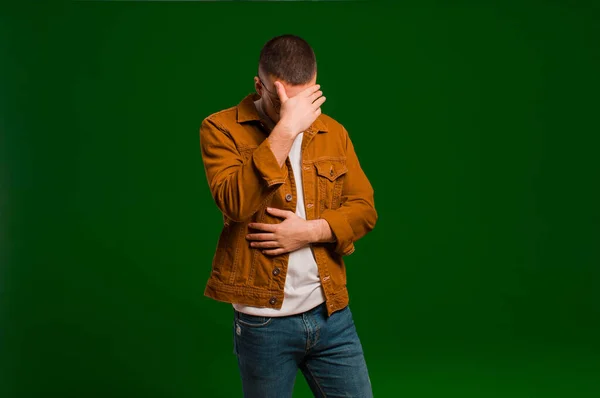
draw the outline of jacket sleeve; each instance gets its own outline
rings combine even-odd
[[[370,183],[360,165],[358,158],[345,127],[343,131],[346,142],[346,162],[348,170],[346,174],[342,190],[341,207],[337,209],[326,209],[320,216],[328,222],[336,239],[333,244],[335,253],[345,256],[354,252],[354,242],[361,238],[373,229],[376,223],[378,216],[374,206],[374,191]]]
[[[239,222],[245,221],[257,211],[264,200],[286,180],[288,172],[286,166],[280,167],[275,156],[271,150],[269,141],[265,139],[249,156],[242,156],[229,132],[222,126],[209,117],[203,120],[200,129],[200,143],[202,158],[207,179],[211,193],[218,207],[224,215],[234,221]]]

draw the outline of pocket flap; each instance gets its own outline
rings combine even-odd
[[[340,161],[330,160],[325,160],[323,161],[319,161],[315,163],[317,171],[317,174],[330,180],[333,181],[348,171],[345,161],[339,160]]]

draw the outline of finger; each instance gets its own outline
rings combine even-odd
[[[319,98],[323,95],[323,92],[320,90],[314,93],[309,97],[312,102],[313,102]]]
[[[277,249],[263,250],[262,253],[266,255],[278,255],[282,254],[286,252],[284,249],[281,248]]]
[[[311,86],[306,89],[301,93],[303,96],[308,97],[310,96],[320,89],[320,85],[318,84]]]
[[[275,234],[271,233],[263,233],[259,234],[248,234],[246,237],[246,239],[251,240],[259,240],[263,241],[268,240],[274,240],[275,238]]]
[[[283,218],[287,218],[291,216],[293,214],[291,211],[268,207],[267,210],[269,213],[275,216]]]
[[[251,247],[256,248],[261,248],[270,249],[279,248],[280,244],[276,241],[268,241],[264,242],[253,242],[251,243]]]
[[[275,84],[278,95],[279,98],[281,102],[284,102],[288,100],[288,98],[285,89],[282,84],[278,81],[277,81],[273,84]]]
[[[319,108],[326,100],[326,98],[327,97],[323,96],[317,99],[317,100],[313,102],[313,106],[315,106],[315,108]]]
[[[315,115],[318,117],[320,114],[321,116],[321,108],[319,108],[315,111]]]
[[[274,224],[258,223],[251,223],[247,226],[251,228],[268,232],[275,232],[277,227],[278,226]]]

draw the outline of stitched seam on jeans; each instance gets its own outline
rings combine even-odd
[[[315,347],[318,343],[320,332],[316,319],[313,319],[315,318],[311,316],[311,320],[314,327],[314,338],[312,346],[309,348],[311,349]]]
[[[311,338],[310,328],[306,321],[306,315],[304,314],[302,314],[302,320],[305,327],[307,339],[305,349],[305,353],[306,353],[310,350],[310,346]]]
[[[306,365],[306,367],[311,376],[312,377],[315,384],[318,388],[323,397],[326,398],[326,395],[324,391],[319,383],[317,378],[312,371],[309,366],[307,362]]]
[[[269,319],[264,322],[255,324],[253,323],[249,323],[238,317],[237,322],[241,324],[242,325],[252,328],[261,328],[267,326],[271,323],[273,318],[272,317],[268,318]]]

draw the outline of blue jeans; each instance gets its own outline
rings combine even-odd
[[[328,319],[325,303],[316,307],[301,314],[281,317],[264,317],[245,314],[234,310],[233,334],[234,338],[234,352],[237,356],[244,394],[245,398],[287,398],[292,396],[295,378],[299,368],[302,372],[315,397],[343,397],[372,398],[372,391],[362,347],[358,336],[349,306],[334,313]]]

